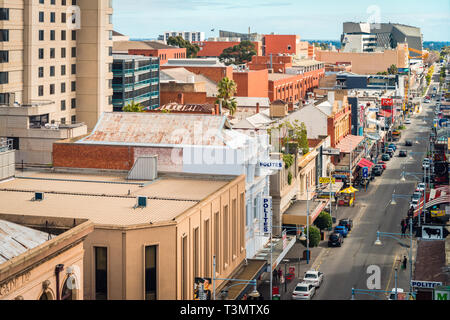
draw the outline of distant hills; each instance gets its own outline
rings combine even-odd
[[[450,42],[446,41],[446,42],[426,41],[424,41],[423,46],[426,49],[439,51],[445,46],[450,46]]]

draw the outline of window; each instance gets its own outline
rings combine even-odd
[[[4,20],[9,20],[9,8],[0,8],[0,20],[6,21]]]
[[[71,91],[74,92],[76,91],[76,81],[72,81],[71,84]]]
[[[210,267],[211,263],[210,250],[210,220],[206,220],[204,223],[204,255],[205,259],[204,264],[204,277],[210,277]]]
[[[225,270],[228,266],[228,243],[229,239],[228,236],[229,230],[228,226],[229,226],[228,222],[229,216],[229,208],[227,204],[223,209],[223,262],[224,268]]]
[[[29,117],[29,128],[40,128],[49,123],[49,114],[45,114],[43,115],[33,116]]]
[[[44,76],[44,69],[43,67],[39,67],[38,72],[38,76],[39,78],[43,78]]]
[[[44,59],[44,49],[42,48],[40,48],[38,52],[39,59]]]
[[[195,228],[193,232],[193,278],[200,277],[200,233],[199,228]]]
[[[50,30],[50,40],[53,41],[55,40],[55,30]]]
[[[65,93],[66,91],[66,83],[64,82],[62,83],[61,84],[61,93]]]
[[[72,58],[74,58],[76,57],[76,47],[72,47],[71,52],[72,56],[71,54]]]
[[[245,201],[245,196],[243,192],[240,196],[240,221],[239,226],[241,227],[240,238],[240,252],[242,253],[245,247],[245,226],[244,228],[246,218],[245,213],[244,207]]]
[[[14,137],[7,137],[7,140],[12,140],[13,144],[13,149],[16,150],[20,150],[20,138]]]
[[[232,202],[232,215],[231,219],[232,221],[232,258],[234,261],[237,256],[237,238],[238,236],[237,231],[238,227],[237,222],[237,199],[233,199]]]
[[[189,288],[188,283],[188,237],[186,236],[182,238],[181,253],[182,261],[181,265],[182,269],[181,279],[182,285],[182,300],[187,300],[189,295],[188,288]]]
[[[60,120],[60,124],[66,124],[66,118],[61,118]]]
[[[39,22],[44,22],[44,12],[39,12]]]
[[[214,224],[214,254],[216,258],[216,266],[218,266],[218,268],[216,268],[216,272],[220,274],[220,260],[221,262],[220,255],[220,243],[219,239],[220,235],[220,213],[216,211],[215,215]]]
[[[38,96],[43,96],[44,94],[44,86],[42,85],[41,84],[38,88]]]
[[[72,39],[73,41],[76,40],[77,36],[76,38],[76,30],[72,30]]]
[[[72,64],[71,67],[71,74],[76,74],[76,64]]]
[[[95,253],[95,300],[107,300],[107,282],[108,284],[107,277],[107,247],[94,247]]]
[[[66,13],[64,12],[62,13],[61,14],[61,21],[62,23],[66,23]]]
[[[0,72],[0,84],[7,84],[9,81],[9,76],[8,72]]]
[[[61,103],[61,111],[65,111],[66,109],[66,100],[62,100]]]
[[[56,94],[55,93],[55,85],[54,84],[50,84],[50,95]]]
[[[50,48],[50,58],[53,59],[55,58],[55,48]]]
[[[146,246],[145,249],[145,300],[157,300],[157,246]]]
[[[66,40],[66,30],[62,30],[61,33],[61,40],[64,41]]]
[[[74,109],[76,108],[76,98],[72,98],[74,99],[71,99],[71,108]]]
[[[71,117],[71,122],[72,124],[76,124],[76,116],[75,115]]]
[[[66,48],[61,48],[61,58],[66,58]]]
[[[50,21],[51,23],[55,23],[56,19],[55,16],[55,12],[51,12],[50,15]]]
[[[61,74],[62,76],[66,75],[66,66],[65,65],[61,65]]]
[[[44,30],[39,30],[39,41],[44,41]]]
[[[50,66],[50,77],[54,77],[55,75],[55,67],[54,66]]]

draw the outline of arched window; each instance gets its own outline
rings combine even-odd
[[[77,294],[78,282],[74,274],[70,275],[69,275],[64,283],[61,294],[61,300],[77,300]]]

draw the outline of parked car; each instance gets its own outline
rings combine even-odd
[[[410,140],[406,140],[405,142],[405,146],[408,147],[412,147],[413,146],[413,142]]]
[[[312,298],[315,294],[316,290],[314,285],[303,282],[302,283],[298,283],[292,295],[292,299],[295,300],[311,300]]]
[[[375,176],[380,176],[382,175],[384,171],[381,165],[376,165],[372,170],[372,174]]]
[[[328,247],[333,247],[338,246],[336,247],[341,247],[344,241],[343,236],[339,233],[332,233],[329,237],[328,243]]]
[[[340,233],[344,238],[347,238],[348,234],[348,229],[344,226],[337,226],[334,228],[334,232],[336,233]]]
[[[414,207],[412,208],[417,209],[419,204],[419,200],[415,199],[413,199],[410,203],[410,207]]]
[[[395,152],[397,150],[397,146],[395,144],[391,144],[387,147],[393,149]]]
[[[314,270],[310,270],[305,273],[303,280],[304,283],[312,284],[315,287],[319,289],[324,279],[324,274],[321,272]]]
[[[422,192],[418,191],[414,192],[412,196],[412,200],[420,200],[422,197]]]
[[[349,232],[350,231],[351,231],[353,227],[353,220],[346,218],[339,220],[339,226],[343,226],[347,228]]]
[[[383,161],[379,161],[378,160],[377,165],[382,165],[383,166],[383,170],[386,170],[387,168],[387,164]]]
[[[409,125],[410,124],[413,122],[409,119],[406,119],[404,123]]]
[[[405,300],[406,298],[406,294],[402,288],[393,288],[388,298],[388,300],[396,300],[396,290],[397,292],[397,300]]]
[[[396,151],[392,148],[389,148],[386,153],[389,154],[390,157],[392,158],[394,156],[395,152]]]
[[[382,160],[385,161],[390,161],[391,158],[389,154],[383,154],[382,156]]]
[[[407,151],[403,150],[402,149],[399,153],[399,157],[407,157]]]

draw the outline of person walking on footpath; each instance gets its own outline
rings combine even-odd
[[[273,272],[273,281],[276,283],[278,283],[278,271],[275,269]]]
[[[407,258],[408,257],[404,256],[402,264],[402,267],[405,271],[407,267]]]
[[[278,277],[280,281],[282,277],[283,275],[283,271],[282,273],[281,266],[278,270]]]

